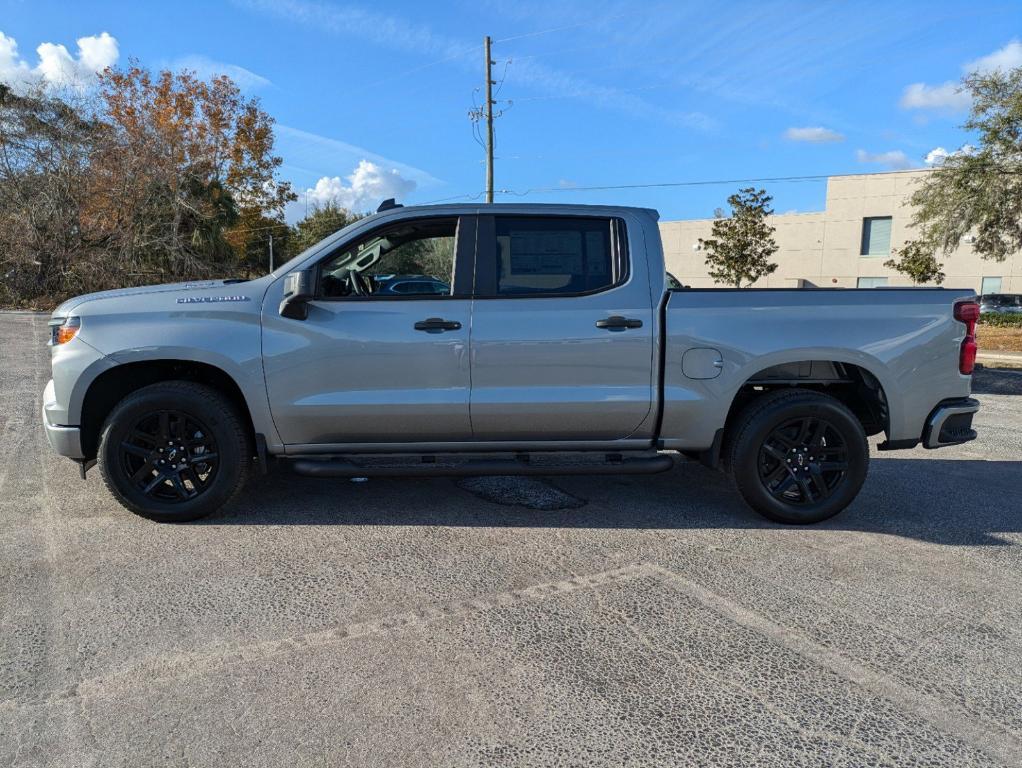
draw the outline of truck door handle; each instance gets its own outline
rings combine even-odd
[[[461,329],[461,323],[457,321],[447,321],[441,318],[428,318],[428,319],[416,322],[414,325],[415,330],[436,333]]]
[[[612,330],[619,330],[639,328],[643,325],[642,320],[636,319],[626,318],[622,316],[615,315],[596,322],[595,327]]]

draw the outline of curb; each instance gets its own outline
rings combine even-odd
[[[1006,352],[980,352],[977,356],[977,361],[981,362],[985,360],[998,361],[1004,361],[1013,362],[1022,365],[1022,353],[1016,352]]]

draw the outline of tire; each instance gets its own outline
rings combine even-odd
[[[113,496],[125,507],[136,514],[158,522],[187,522],[207,516],[229,502],[243,486],[249,474],[253,453],[247,431],[234,405],[223,395],[210,387],[186,381],[171,381],[147,386],[130,394],[118,403],[105,420],[101,433],[97,462],[105,484]]]
[[[869,451],[863,427],[851,411],[835,398],[811,390],[794,389],[770,393],[753,401],[738,415],[729,454],[730,469],[739,493],[752,508],[769,519],[783,524],[811,524],[833,517],[853,501],[865,480],[869,463]]]

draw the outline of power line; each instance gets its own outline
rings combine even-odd
[[[508,189],[495,190],[497,193],[522,197],[537,193],[556,192],[600,191],[634,189],[693,187],[702,186],[761,183],[778,183],[816,181],[830,179],[866,175],[857,173],[826,174],[726,179],[639,183],[611,185],[538,187],[530,188],[520,192]],[[426,205],[462,199],[478,200],[486,193],[468,193],[422,203]],[[902,170],[883,172],[887,174],[916,173],[924,169],[906,169]]]

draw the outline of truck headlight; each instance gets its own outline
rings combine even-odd
[[[49,322],[51,333],[51,344],[56,345],[64,344],[72,340],[80,330],[81,324],[80,318],[76,316],[71,316],[64,318],[55,318]]]

